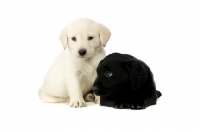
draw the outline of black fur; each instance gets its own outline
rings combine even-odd
[[[161,92],[157,91],[152,72],[151,71],[149,67],[142,61],[130,55],[117,53],[113,53],[105,57],[100,63],[97,69],[97,77],[94,83],[93,90],[95,94],[100,96],[100,105],[105,106],[113,107],[122,109],[126,108],[127,109],[144,109],[149,106],[151,105],[155,105],[158,98],[162,95]]]

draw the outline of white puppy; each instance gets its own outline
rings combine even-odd
[[[60,35],[60,40],[65,50],[59,55],[53,63],[46,75],[43,86],[39,90],[39,95],[40,99],[44,102],[54,103],[59,102],[70,102],[70,107],[81,107],[86,105],[84,98],[92,88],[94,81],[96,77],[96,69],[99,63],[106,55],[103,47],[105,47],[109,39],[111,34],[108,28],[107,28],[101,24],[89,19],[85,18],[81,18],[76,20],[63,29]]]

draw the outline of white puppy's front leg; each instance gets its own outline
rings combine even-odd
[[[66,84],[68,91],[70,99],[70,107],[81,107],[86,106],[86,103],[83,98],[83,94],[81,88],[81,76],[74,73],[70,73],[70,75],[68,72],[66,80]]]

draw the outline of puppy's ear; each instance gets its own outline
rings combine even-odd
[[[99,32],[100,38],[101,43],[103,47],[105,47],[109,39],[110,39],[111,33],[108,28],[103,25],[98,23],[97,26]]]
[[[63,46],[64,50],[67,48],[68,42],[67,31],[67,27],[65,27],[61,32],[59,38]]]
[[[141,63],[137,60],[130,60],[125,64],[128,70],[130,77],[131,85],[134,90],[137,90],[146,80],[148,76],[147,72],[145,68],[142,63]]]

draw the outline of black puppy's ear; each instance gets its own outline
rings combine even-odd
[[[145,68],[142,63],[138,60],[128,60],[130,61],[126,62],[126,66],[128,70],[130,77],[131,85],[134,90],[137,90],[141,85],[142,84],[146,81],[148,74],[147,76],[147,72]]]

